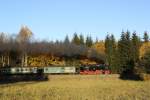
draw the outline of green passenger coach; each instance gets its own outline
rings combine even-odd
[[[75,67],[44,67],[44,73],[47,74],[62,74],[65,73],[63,74],[71,73],[75,73],[76,72]]]

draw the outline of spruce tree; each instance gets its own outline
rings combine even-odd
[[[68,35],[65,37],[64,44],[69,44],[70,42]]]
[[[143,36],[144,42],[149,42],[149,37],[147,32],[145,30],[144,34],[144,38]]]
[[[85,44],[84,39],[84,37],[81,33],[80,36],[80,44],[83,45]]]
[[[91,36],[89,36],[89,46],[91,47],[93,44],[93,40]]]
[[[132,51],[132,45],[131,41],[132,43],[130,36],[130,32],[127,30],[125,37],[126,35],[126,44],[125,42],[126,46],[126,52],[127,58],[129,62],[129,64],[132,58],[132,53],[131,55]]]
[[[86,41],[86,45],[87,47],[91,47],[93,45],[93,41],[91,36],[87,36]]]
[[[131,72],[133,69],[133,65],[132,56],[131,52],[132,54],[131,50],[132,52],[132,48],[130,36],[130,32],[128,30],[126,33],[122,32],[121,37],[121,38],[118,43],[118,49],[119,61],[119,65],[122,71],[130,70]]]
[[[111,51],[110,47],[111,49],[110,43],[110,39],[109,35],[107,35],[105,41],[105,50],[106,56],[107,64],[110,65],[110,58],[111,52],[110,49]]]
[[[109,67],[113,73],[117,73],[119,69],[118,68],[117,61],[117,57],[116,44],[114,36],[112,34],[111,36],[107,35],[105,41],[105,51],[106,55],[107,63],[109,66]]]
[[[96,43],[100,42],[99,41],[97,37],[96,38],[95,44]]]
[[[77,44],[75,45],[80,45],[80,39],[77,34],[78,33],[74,33],[74,36],[72,40],[72,43]]]
[[[119,55],[118,59],[119,59],[118,65],[121,69],[122,71],[123,69],[123,68],[126,64],[125,58],[126,54],[125,53],[125,48],[124,50],[125,46],[125,34],[126,33],[122,32],[120,40],[118,42],[118,57]]]
[[[120,69],[118,66],[118,59],[117,50],[116,43],[115,39],[113,35],[112,34],[110,38],[111,42],[111,46],[112,50],[111,59],[110,67],[113,73],[118,73]]]
[[[136,33],[135,31],[132,35],[132,51],[131,55],[132,53],[132,58],[134,62],[134,67],[136,63],[137,64],[139,60],[139,53],[140,55],[139,51],[140,47],[141,44],[140,39],[136,34]]]

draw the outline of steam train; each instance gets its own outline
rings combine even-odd
[[[83,65],[79,67],[71,66],[73,67],[55,67],[57,66],[53,67],[55,66],[47,67],[1,67],[0,70],[0,75],[41,75],[45,74],[43,75],[54,74],[78,74],[85,75],[106,74],[111,74],[111,72],[108,67],[109,66],[103,65],[105,64],[102,64],[98,65]]]
[[[105,74],[111,74],[111,72],[108,68],[108,66],[104,65],[83,65],[79,67],[71,66],[73,67],[59,67],[61,66],[57,67],[55,66],[47,67],[0,67],[0,83],[16,82],[25,81],[43,81],[48,80],[48,75],[53,74],[57,74],[55,75],[62,74],[73,74],[88,75]]]

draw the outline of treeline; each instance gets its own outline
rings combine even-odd
[[[105,57],[104,55],[99,53],[94,49],[93,50],[92,46],[95,42],[93,41],[91,36],[87,36],[85,39],[82,34],[80,35],[76,34],[78,33],[74,33],[74,35],[72,39],[68,39],[70,38],[67,36],[66,37],[64,40],[65,41],[44,41],[34,40],[32,31],[27,27],[25,26],[23,26],[20,30],[18,34],[14,36],[10,36],[3,33],[0,34],[0,66],[29,66],[29,61],[27,60],[31,57],[40,56],[38,55],[43,55],[51,57],[51,56],[55,57],[59,57],[61,59],[65,60],[66,62],[71,61],[83,59],[87,59],[101,63],[104,63],[105,59]]]
[[[49,66],[54,64],[50,62],[47,61],[50,59],[55,57],[60,58],[56,60],[59,61],[64,61],[66,65],[67,64],[72,65],[74,61],[77,64],[82,64],[81,60],[92,61],[93,61],[99,64],[103,63],[104,64],[108,65],[112,72],[113,73],[126,73],[143,72],[150,73],[150,47],[149,36],[147,32],[144,32],[144,35],[142,39],[138,36],[136,32],[133,32],[132,35],[129,31],[123,32],[122,32],[119,40],[116,40],[113,34],[111,34],[107,35],[105,41],[101,43],[97,38],[95,42],[91,36],[84,37],[82,34],[78,35],[77,33],[74,33],[73,37],[71,40],[67,35],[63,41],[58,41],[60,40],[54,41],[41,41],[33,39],[33,33],[28,27],[24,26],[22,26],[18,34],[14,35],[7,35],[4,33],[0,33],[0,65],[1,67],[8,66],[31,66],[29,65],[38,66]],[[30,64],[32,63],[31,59],[37,57],[38,57],[35,62],[35,64]],[[141,50],[145,51],[141,56],[140,51]],[[36,62],[40,62],[44,64],[38,65],[40,64]],[[146,46],[143,48],[145,49],[141,49],[143,45]],[[45,59],[41,58],[44,54]],[[149,45],[149,49],[148,47],[147,45]],[[145,50],[146,47],[147,50]]]
[[[129,31],[123,32],[122,31],[120,39],[117,42],[113,34],[109,35],[106,36],[105,43],[106,62],[110,67],[111,71],[114,73],[119,73],[124,75],[125,76],[132,74],[133,75],[134,73],[134,75],[138,73],[150,73],[150,48],[147,50],[145,54],[141,57],[140,56],[140,49],[143,44],[148,44],[149,42],[149,37],[147,32],[144,32],[144,35],[142,40],[139,36],[138,36],[136,32],[133,32],[132,34]]]

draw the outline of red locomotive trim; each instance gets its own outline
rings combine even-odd
[[[83,70],[85,71],[80,71],[80,74],[83,75],[91,75],[104,74],[111,74],[110,70],[99,70],[93,71]]]

